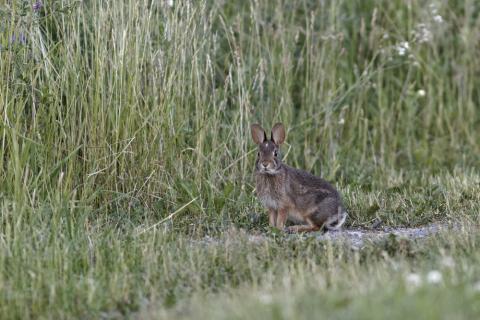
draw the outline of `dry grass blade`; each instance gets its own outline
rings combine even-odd
[[[198,197],[196,197],[190,201],[166,217],[160,221],[152,225],[137,233],[137,236],[142,234],[148,231],[157,227],[162,224],[171,219],[180,212],[187,207],[192,203],[198,199]]]

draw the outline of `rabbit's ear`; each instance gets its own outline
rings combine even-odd
[[[285,131],[284,127],[282,123],[278,123],[274,125],[274,126],[271,133],[271,139],[275,144],[279,145],[283,143],[285,139]]]
[[[260,144],[267,140],[266,132],[265,131],[261,126],[257,124],[253,124],[252,126],[251,124],[251,132],[253,140],[256,144]]]

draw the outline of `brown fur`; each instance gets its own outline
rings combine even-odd
[[[285,131],[282,124],[278,123],[272,129],[271,137],[268,141],[265,130],[257,124],[252,125],[252,138],[259,146],[257,159],[255,165],[255,174],[256,190],[258,198],[269,211],[269,221],[272,226],[291,232],[306,232],[319,230],[324,227],[334,230],[339,229],[346,219],[346,213],[343,207],[340,195],[336,189],[326,181],[307,172],[289,166],[283,163],[278,155],[279,147],[285,140]],[[284,229],[287,219],[299,224]]]

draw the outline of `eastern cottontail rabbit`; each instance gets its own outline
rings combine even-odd
[[[338,230],[346,220],[347,214],[342,204],[341,198],[337,190],[326,181],[309,173],[283,164],[278,154],[279,146],[285,141],[285,128],[280,122],[272,128],[270,141],[265,131],[260,125],[254,123],[251,127],[252,138],[258,146],[258,154],[255,167],[256,193],[263,205],[268,208],[270,225],[284,230],[287,218],[292,221],[299,224],[285,228],[286,232],[306,232],[319,230],[323,227],[330,230]]]

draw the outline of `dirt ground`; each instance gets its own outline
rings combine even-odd
[[[409,239],[418,239],[430,237],[443,230],[449,230],[461,227],[448,224],[434,223],[425,226],[406,228],[408,227],[385,227],[373,229],[361,228],[346,228],[339,231],[317,232],[308,233],[300,235],[306,238],[310,237],[314,237],[320,241],[344,242],[349,245],[354,249],[360,249],[368,243],[375,243],[386,239],[389,237],[394,236],[400,239],[404,238]],[[255,234],[250,234],[246,235],[249,242],[260,244],[271,240],[267,235],[260,233]],[[200,241],[193,241],[205,245],[222,245],[226,241],[207,236]],[[292,234],[288,237],[298,237],[299,235]],[[238,230],[232,232],[237,234]]]
[[[377,229],[346,229],[339,231],[328,232],[321,234],[315,235],[317,239],[321,240],[342,241],[348,242],[352,247],[361,248],[367,241],[376,242],[384,239],[392,235],[401,238],[415,239],[424,238],[435,234],[442,230],[445,230],[452,227],[444,224],[432,224],[414,228],[392,227],[388,227]]]

